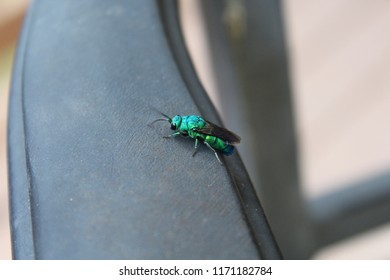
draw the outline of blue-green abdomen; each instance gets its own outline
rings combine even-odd
[[[234,146],[227,143],[223,140],[215,136],[207,135],[206,135],[204,139],[204,141],[208,143],[211,147],[222,152],[223,154],[228,156],[232,154],[234,151]]]

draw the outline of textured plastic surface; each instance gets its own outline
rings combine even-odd
[[[159,122],[151,127],[147,125],[159,116],[155,108],[167,114],[194,114],[199,113],[176,66],[163,29],[156,1],[119,1],[87,0],[82,2],[41,0],[33,3],[24,27],[15,66],[10,107],[9,150],[12,227],[14,258],[22,259],[253,259],[261,257],[248,226],[241,204],[225,166],[218,164],[212,152],[203,146],[195,157],[191,157],[194,142],[185,139],[162,139],[163,135],[170,133],[169,126]]]

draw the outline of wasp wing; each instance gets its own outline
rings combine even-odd
[[[236,144],[238,143],[242,140],[239,136],[232,132],[209,121],[205,120],[208,125],[205,127],[196,129],[196,131],[205,134],[218,137],[226,141],[230,144]]]

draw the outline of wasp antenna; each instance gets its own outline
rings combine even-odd
[[[169,122],[173,121],[172,120],[169,116],[161,112],[159,112],[162,116],[166,117]]]
[[[166,121],[171,122],[171,119],[170,118],[166,119],[164,119],[160,118],[162,119],[157,119],[151,123],[149,124],[151,125],[155,123],[155,122],[162,121]]]
[[[171,121],[171,118],[167,115],[163,113],[153,106],[150,106],[152,109],[158,113],[166,118],[167,118],[167,120]]]

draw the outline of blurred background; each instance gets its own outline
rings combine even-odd
[[[390,38],[388,30],[390,25],[390,2],[385,0],[343,0],[335,1],[283,0],[282,4],[289,55],[290,71],[299,149],[299,161],[304,193],[307,198],[314,198],[333,191],[340,186],[390,170]],[[0,0],[0,259],[11,259],[7,185],[6,156],[6,143],[7,109],[12,63],[21,24],[28,5],[29,0]],[[183,0],[181,10],[186,38],[197,69],[204,86],[218,108],[218,92],[214,83],[210,62],[210,55],[205,38],[205,28],[203,24],[197,0]],[[390,225],[384,225],[323,249],[313,257],[317,259],[390,259]]]
[[[7,113],[9,90],[13,59],[20,30],[28,4],[29,0],[20,0],[16,1],[10,0],[0,0],[0,259],[11,259],[11,249],[9,223],[7,179],[6,158],[6,140],[7,118]]]

